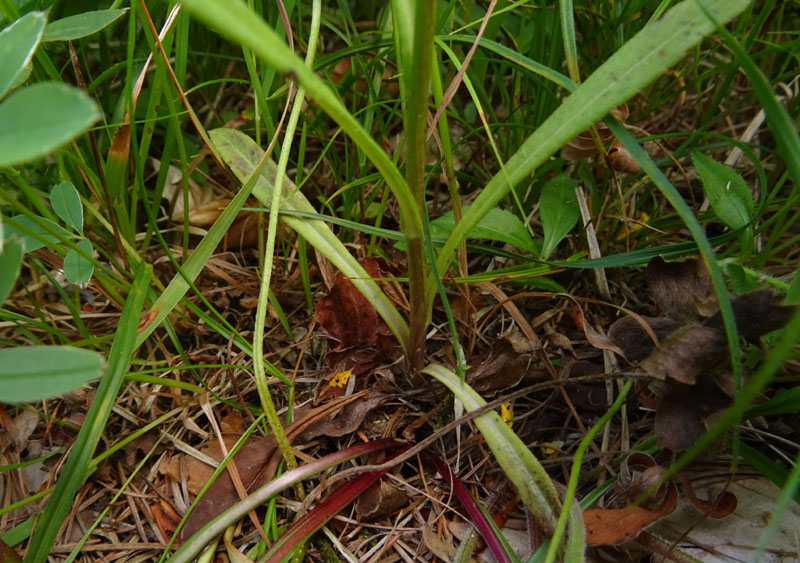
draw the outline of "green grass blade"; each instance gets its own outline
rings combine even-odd
[[[503,170],[490,180],[453,232],[441,253],[437,264],[440,274],[444,274],[458,246],[465,238],[472,227],[516,185],[567,142],[607,114],[613,108],[626,101],[659,76],[715,28],[692,0],[680,4],[631,39],[567,98],[551,116],[529,137],[518,151],[506,163]],[[711,4],[718,20],[726,22],[739,13],[748,4],[748,0],[717,0]]]
[[[114,342],[108,356],[108,368],[101,382],[77,439],[63,468],[55,490],[37,521],[25,561],[35,563],[47,560],[51,548],[66,515],[72,506],[76,494],[86,477],[86,470],[105,426],[122,384],[136,346],[136,334],[152,271],[152,265],[143,263],[139,266],[118,325]]]

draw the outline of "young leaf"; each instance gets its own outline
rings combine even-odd
[[[498,208],[490,210],[469,233],[469,239],[486,239],[507,243],[538,256],[537,245],[519,218],[511,212]],[[452,211],[430,222],[431,234],[434,238],[446,239],[452,231],[455,225],[453,212]],[[463,209],[465,213],[469,206],[464,206]]]
[[[38,224],[28,217],[23,215],[18,215],[13,217],[13,221],[28,232],[21,231],[9,224],[5,226],[6,238],[9,238],[13,234],[17,235],[19,239],[24,245],[24,252],[30,252],[36,250],[44,246],[54,247],[60,244],[59,238],[51,233],[58,233],[65,238],[73,238],[74,235],[59,225],[47,219],[39,217],[39,220],[46,228]],[[29,232],[35,234],[38,238],[27,233]]]
[[[46,14],[42,12],[30,12],[7,27],[0,34],[0,58],[3,62],[0,66],[0,99],[17,83],[20,76],[24,75],[26,67],[30,61],[41,39],[46,22]]]
[[[68,281],[73,284],[84,286],[90,281],[94,270],[94,263],[82,255],[74,249],[70,249],[64,258],[63,267],[64,273]],[[77,243],[78,247],[91,257],[93,254],[93,247],[89,240],[84,238]]]
[[[752,217],[754,205],[751,192],[743,178],[732,169],[698,152],[693,152],[692,158],[712,207],[717,216],[724,224],[733,229],[741,228],[747,225]]]
[[[79,89],[63,84],[45,82],[26,87],[11,94],[4,102],[0,103],[0,121],[3,125],[0,131],[0,167],[9,166],[31,160],[44,156],[86,130],[101,116],[96,103]]]
[[[50,202],[53,209],[58,216],[77,233],[81,233],[83,229],[83,210],[79,195],[77,190],[71,182],[65,181],[53,187],[50,196]]]
[[[12,289],[18,275],[24,252],[23,246],[17,237],[7,239],[0,249],[0,307]],[[0,241],[2,241],[2,230],[0,227]]]
[[[8,403],[31,402],[45,399],[78,389],[85,384],[98,378],[103,368],[103,358],[94,351],[67,346],[24,346],[24,347],[0,349],[0,401]]]
[[[63,41],[79,39],[93,34],[101,30],[111,24],[127,12],[128,8],[116,9],[92,11],[81,13],[54,21],[47,25],[44,35],[43,40],[47,42],[54,41]]]
[[[580,217],[580,213],[574,189],[576,182],[562,174],[552,179],[544,185],[539,201],[541,218],[544,230],[544,239],[541,258],[546,260],[564,237],[574,226]]]

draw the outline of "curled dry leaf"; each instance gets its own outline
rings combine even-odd
[[[665,471],[665,468],[657,464],[651,456],[642,452],[633,452],[621,463],[617,482],[615,486],[616,491],[629,500],[634,501],[647,492],[658,483]]]
[[[633,505],[618,509],[600,509],[594,508],[586,510],[583,514],[586,531],[586,545],[615,545],[631,541],[644,529],[675,510],[678,502],[678,494],[677,487],[673,484],[668,484],[661,504],[652,509]]]
[[[685,494],[695,507],[706,515],[719,519],[724,518],[734,512],[738,504],[738,499],[736,495],[730,491],[726,490],[722,491],[711,500],[705,500],[698,497],[695,492],[692,484],[689,479],[682,477],[680,482],[683,486]]]
[[[692,258],[681,261],[667,262],[659,256],[649,260],[646,271],[646,275],[649,292],[662,312],[668,317],[680,320],[694,320],[700,317],[708,317],[715,313],[718,308],[716,299],[707,269],[700,258]]]
[[[630,154],[613,135],[606,125],[601,121],[595,123],[596,130],[604,146],[612,140],[608,155],[608,162],[615,171],[631,174],[636,174],[641,171],[641,167]],[[599,156],[598,150],[590,130],[586,130],[574,138],[562,148],[561,157],[568,161],[593,158]],[[619,121],[624,123],[628,117],[629,113],[626,103],[611,111],[612,115]]]
[[[725,354],[727,348],[725,337],[720,331],[700,325],[687,325],[674,331],[642,362],[641,366],[648,375],[663,380],[670,379],[687,384],[694,384],[698,375],[719,362]]]

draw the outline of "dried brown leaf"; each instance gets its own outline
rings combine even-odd
[[[718,362],[724,355],[727,347],[725,337],[720,331],[700,325],[687,325],[671,333],[641,364],[643,369],[651,376],[663,380],[671,379],[686,384],[694,384],[698,375]]]
[[[608,338],[624,353],[624,357],[630,362],[636,362],[648,357],[655,347],[655,343],[637,318],[630,316],[619,318],[609,329]],[[663,340],[680,326],[679,322],[673,319],[641,316],[659,340]]]
[[[647,454],[640,452],[632,452],[621,464],[615,490],[631,501],[636,500],[643,494],[650,490],[658,483],[665,472],[665,468],[657,464],[653,458]]]
[[[660,445],[673,451],[684,451],[693,445],[707,429],[705,419],[723,409],[730,403],[730,399],[719,389],[713,380],[706,378],[702,378],[693,386],[674,383],[661,399],[656,412],[655,427],[655,433],[657,441]]]
[[[796,308],[789,306],[783,306],[776,303],[775,298],[769,289],[760,289],[744,295],[732,300],[732,307],[739,335],[751,342],[757,342],[761,336],[779,329],[787,323]],[[705,322],[707,326],[723,331],[722,317],[718,312]]]
[[[681,480],[685,494],[695,507],[706,515],[719,519],[724,518],[735,511],[738,503],[737,495],[727,490],[724,490],[712,500],[708,500],[700,499],[696,494],[690,480],[682,476]]]
[[[394,512],[404,506],[408,503],[408,496],[403,490],[397,487],[390,482],[382,479],[372,485],[360,495],[358,497],[355,504],[355,510],[357,515],[358,521],[373,520],[381,518]]]
[[[659,256],[649,261],[646,271],[647,282],[650,293],[658,306],[665,315],[672,318],[682,320],[694,320],[699,317],[709,317],[717,311],[717,300],[712,288],[708,271],[700,258],[692,258],[682,261],[667,262]]]
[[[583,512],[587,545],[615,545],[631,541],[644,529],[675,510],[678,500],[678,491],[674,484],[669,484],[664,499],[660,505],[654,509],[649,509],[639,506],[630,506],[620,509],[589,509]]]

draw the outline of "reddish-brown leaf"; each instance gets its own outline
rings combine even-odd
[[[708,368],[718,363],[725,353],[727,348],[725,336],[718,330],[700,325],[687,325],[676,330],[657,346],[647,359],[642,362],[642,367],[650,376],[663,380],[669,379],[691,385],[695,383],[698,375]]]
[[[686,496],[698,510],[709,516],[719,519],[726,517],[735,511],[738,503],[738,500],[735,494],[727,490],[723,490],[717,497],[709,501],[699,498],[696,494],[690,480],[682,476],[681,480]]]
[[[674,484],[669,484],[664,499],[658,507],[650,509],[639,506],[630,506],[620,509],[589,509],[583,512],[586,531],[586,545],[614,545],[624,543],[632,540],[644,529],[675,510],[678,500],[678,492]]]

